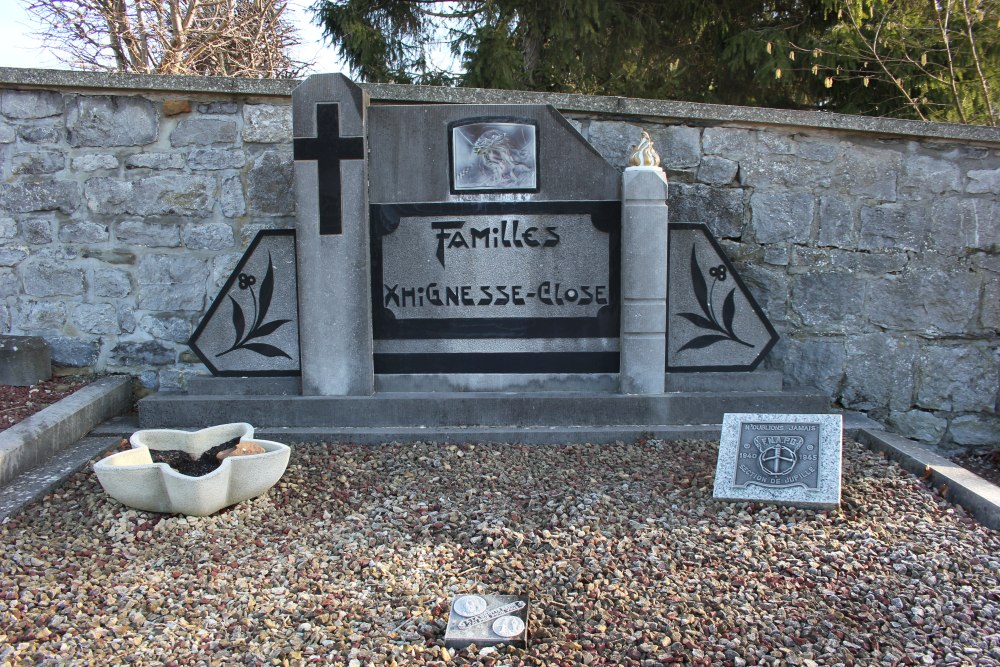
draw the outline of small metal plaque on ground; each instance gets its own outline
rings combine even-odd
[[[771,414],[755,414],[737,413],[724,416],[713,494],[714,498],[736,501],[761,501],[805,507],[834,508],[840,505],[842,458],[842,419],[841,415]]]
[[[527,648],[528,638],[528,597],[508,595],[480,595],[470,594],[457,596],[452,602],[445,638],[445,646],[449,648],[463,648],[473,644],[479,647],[507,644],[521,648]]]

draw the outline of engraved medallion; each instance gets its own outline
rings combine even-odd
[[[507,638],[514,637],[522,633],[525,628],[524,622],[519,618],[515,616],[505,616],[495,620],[492,626],[492,631],[499,636]]]
[[[478,615],[487,609],[487,603],[485,599],[477,595],[467,595],[457,599],[454,604],[454,611],[458,614],[464,617],[469,617]]]

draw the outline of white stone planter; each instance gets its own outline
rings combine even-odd
[[[115,454],[95,463],[94,470],[105,492],[126,506],[145,511],[183,514],[193,516],[207,516],[225,507],[261,495],[278,481],[286,469],[291,448],[281,443],[253,438],[253,427],[245,422],[215,426],[193,432],[165,429],[150,429],[137,432],[129,439],[133,449]],[[265,449],[265,453],[230,457],[223,460],[219,468],[206,475],[197,477],[182,474],[165,463],[153,463],[149,450],[181,450],[196,457],[213,447],[238,437],[243,441],[251,440]]]

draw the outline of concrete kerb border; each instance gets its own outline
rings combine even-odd
[[[109,376],[100,378],[69,396],[49,406],[0,433],[0,486],[4,486],[14,481],[20,476],[80,440],[98,425],[110,418],[126,413],[132,407],[132,378],[128,376]]]

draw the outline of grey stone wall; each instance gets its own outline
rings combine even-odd
[[[766,364],[783,370],[788,386],[816,386],[828,392],[837,406],[865,412],[903,434],[926,442],[985,447],[1000,444],[1000,133],[992,129],[806,113],[608,98],[368,85],[377,102],[552,102],[615,166],[624,167],[627,148],[645,128],[652,134],[670,177],[670,219],[705,222],[714,230],[783,338]],[[158,78],[0,69],[0,333],[44,335],[52,346],[54,362],[64,369],[132,372],[146,389],[181,389],[189,374],[205,372],[184,343],[257,229],[292,227],[293,204],[289,83],[201,78]]]

